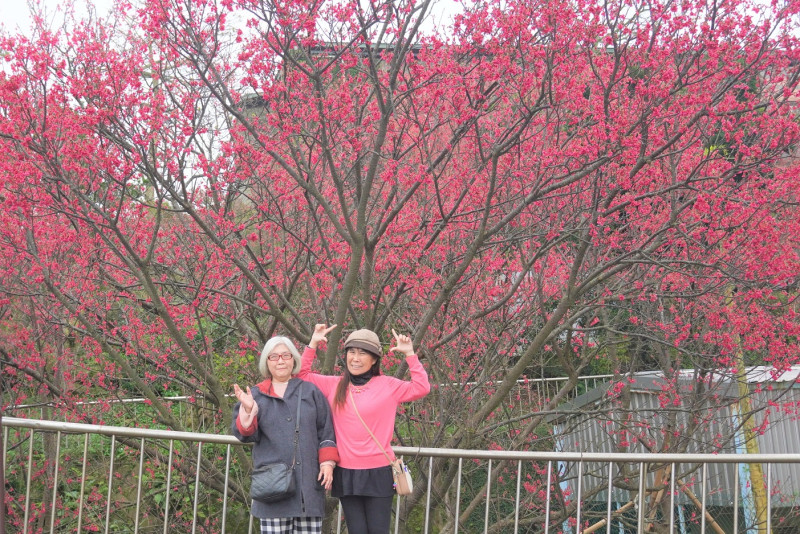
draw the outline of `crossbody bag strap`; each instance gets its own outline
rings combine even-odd
[[[297,407],[295,432],[294,441],[294,445],[293,458],[291,468],[293,469],[295,465],[296,461],[297,450],[299,441],[300,419],[302,399],[303,399],[303,382],[301,381],[298,387],[299,390],[298,395]]]
[[[393,461],[387,453],[381,443],[379,442],[370,429],[366,424],[357,409],[353,395],[351,390],[349,390],[349,395],[355,412],[364,427],[379,447],[390,463],[390,465]]]

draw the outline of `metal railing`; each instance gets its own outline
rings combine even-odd
[[[750,532],[757,533],[798,532],[800,497],[782,493],[781,465],[800,464],[800,454],[737,455],[733,454],[623,454],[490,451],[395,447],[415,473],[415,494],[395,500],[394,532],[451,533],[472,532],[591,533],[666,532]],[[254,531],[245,492],[250,452],[232,436],[34,420],[4,417],[2,423],[8,532],[119,532],[148,533],[188,532],[241,533]],[[754,465],[764,468],[765,501],[755,498],[747,467]],[[731,466],[733,476],[714,478],[709,468],[717,463]],[[326,528],[339,533],[345,530],[340,511]]]

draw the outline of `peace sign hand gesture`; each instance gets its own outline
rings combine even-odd
[[[390,348],[388,352],[394,352],[396,351],[401,352],[407,357],[414,354],[413,344],[411,338],[406,335],[401,335],[397,333],[393,328],[392,333],[394,337],[395,343],[395,347]]]
[[[316,324],[308,346],[312,349],[316,349],[319,343],[323,342],[327,343],[327,334],[334,330],[338,326],[334,324],[328,328],[326,324]]]

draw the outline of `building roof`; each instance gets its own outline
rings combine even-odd
[[[702,383],[718,399],[735,399],[739,397],[737,378],[733,369],[726,374],[721,374],[717,371],[701,376],[699,370],[691,369],[678,370],[673,380],[668,379],[662,371],[645,371],[622,377],[621,380],[628,383],[631,393],[657,394],[676,386],[682,393],[688,393]],[[602,404],[618,398],[615,388],[620,382],[609,381],[560,405],[557,409],[558,413],[547,419],[553,423],[575,414],[588,406]],[[798,383],[800,379],[800,364],[781,370],[768,366],[754,366],[745,368],[745,381],[749,384],[782,384],[781,390]]]

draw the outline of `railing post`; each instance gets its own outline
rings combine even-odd
[[[608,465],[608,481],[607,490],[608,494],[607,501],[607,509],[606,524],[607,528],[606,530],[607,534],[610,534],[611,530],[612,518],[612,507],[613,485],[613,469],[614,463],[610,462]]]
[[[23,534],[27,534],[28,530],[28,523],[30,507],[30,493],[31,489],[32,467],[33,446],[34,434],[33,428],[31,429],[29,437],[28,465],[27,476],[27,481],[25,502],[24,521]]]
[[[169,516],[170,497],[171,491],[171,486],[172,466],[174,450],[174,440],[170,440],[169,445],[167,472],[165,494],[164,528],[163,534],[168,534]]]
[[[226,534],[227,505],[228,499],[229,475],[230,471],[231,449],[231,445],[227,445],[226,450],[226,464],[224,481],[223,504],[222,527],[221,534]],[[171,453],[171,447],[170,448],[170,455]]]
[[[54,531],[56,505],[58,481],[58,474],[60,462],[60,454],[61,432],[58,430],[56,437],[56,452],[54,468],[54,473],[52,494],[51,501],[50,528],[50,533],[52,534]]]
[[[461,489],[462,468],[463,462],[463,458],[459,457],[458,462],[458,471],[457,486],[455,507],[454,528],[454,534],[458,534],[459,526],[460,505]]]
[[[202,447],[203,443],[201,440],[197,445],[197,458],[195,479],[193,511],[192,530],[192,534],[196,534],[198,503],[200,481],[200,477],[202,458]]]
[[[549,460],[547,464],[547,476],[546,480],[547,484],[546,489],[545,520],[545,525],[544,534],[549,534],[550,516],[550,510],[552,478],[552,460]]]
[[[138,534],[139,520],[142,489],[143,466],[145,449],[145,439],[143,436],[140,442],[139,465],[137,481],[137,493],[136,510],[134,526],[134,534]]]
[[[86,468],[88,456],[89,433],[86,433],[84,439],[84,445],[82,467],[82,472],[80,488],[78,511],[78,521],[77,532],[80,533],[82,525],[82,516],[84,508],[83,504],[84,500],[85,492]]]
[[[580,533],[582,530],[581,522],[582,502],[581,504],[582,499],[583,465],[583,461],[579,461],[578,464],[577,485],[576,500],[576,532]]]
[[[484,528],[484,532],[488,532],[489,522],[489,516],[491,497],[491,489],[492,467],[492,459],[489,459],[488,463],[487,472],[487,479],[486,502],[485,509]]]
[[[514,528],[514,534],[518,534],[519,530],[519,506],[520,500],[521,482],[522,462],[523,461],[519,460],[517,466],[517,475],[515,499],[515,505]]]
[[[646,486],[645,479],[645,462],[639,462],[639,487],[637,499],[638,499],[637,522],[637,534],[643,534],[644,530],[644,521],[645,497],[645,490]]]
[[[105,534],[108,534],[109,530],[111,510],[111,500],[114,475],[115,452],[116,442],[116,435],[111,436],[110,454],[107,497],[106,509],[105,528]]]
[[[433,468],[433,464],[434,458],[430,456],[428,464],[428,470],[426,498],[426,504],[424,525],[424,529],[423,534],[428,534],[429,530],[430,509],[431,497],[432,480]]]

